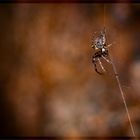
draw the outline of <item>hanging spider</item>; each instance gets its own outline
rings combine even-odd
[[[102,64],[102,61],[101,63],[100,58],[102,58],[107,62],[111,64],[111,61],[107,58],[108,56],[108,49],[106,49],[112,45],[113,44],[106,45],[106,38],[105,29],[99,33],[101,34],[96,38],[95,39],[93,42],[91,47],[95,49],[96,50],[97,50],[92,57],[92,63],[94,64],[95,70],[97,73],[101,75],[104,74],[105,70],[106,71]],[[99,64],[103,72],[98,71],[97,67],[98,66],[96,65],[98,61],[99,63]]]

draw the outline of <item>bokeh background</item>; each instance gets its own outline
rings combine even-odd
[[[102,61],[104,66],[107,71],[105,75],[101,76],[94,71],[94,67],[91,60],[92,56],[95,52],[91,47],[94,32],[100,32],[105,25],[107,36],[108,45],[115,41],[115,44],[110,47],[109,51],[112,56],[117,69],[122,87],[125,94],[126,100],[136,135],[140,137],[140,47],[140,4],[118,3],[109,4],[83,3],[46,3],[42,4],[28,3],[14,3],[12,4],[0,4],[0,93],[0,136],[33,136],[76,137],[87,137],[92,136],[96,137],[125,136],[132,136],[130,126],[118,86],[113,73],[112,66],[104,61]]]

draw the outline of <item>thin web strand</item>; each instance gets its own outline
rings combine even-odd
[[[131,119],[130,115],[126,101],[124,93],[122,89],[122,88],[119,78],[117,71],[117,70],[114,63],[113,62],[111,55],[109,53],[109,57],[111,61],[112,65],[116,80],[118,84],[119,90],[120,90],[123,101],[125,108],[128,118],[132,132],[133,136],[136,137],[133,125]]]
[[[113,60],[109,52],[109,57],[112,65],[115,76],[119,89],[120,90],[123,101],[125,108],[127,114],[131,129],[133,136],[136,137],[133,125],[131,119],[130,115],[126,101],[124,93],[122,89],[122,88],[119,78],[115,64],[114,65]],[[105,29],[105,23],[106,25],[105,21],[106,23],[105,19],[106,15],[105,17],[106,12],[105,9],[105,4],[103,4],[103,13],[104,17],[103,18],[104,22],[103,20],[104,26]],[[110,47],[109,45],[108,47]]]
[[[105,14],[106,13],[105,8],[105,4],[103,4],[103,16],[104,14],[103,18],[104,28],[105,28],[106,23],[105,25],[106,22],[105,17],[106,17]]]

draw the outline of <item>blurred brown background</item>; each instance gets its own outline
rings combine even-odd
[[[111,4],[65,3],[57,4],[53,3],[39,4],[34,4],[15,3],[11,4],[0,4],[0,92],[0,136],[66,136],[70,137],[107,136],[132,136],[132,134],[124,106],[111,66],[104,61],[103,64],[107,70],[106,74],[102,76],[98,75],[94,70],[91,60],[94,51],[91,47],[91,44],[94,32],[99,32],[105,25],[107,32],[107,37],[108,43],[117,42],[109,50],[113,58],[119,74],[121,83],[126,96],[126,99],[134,128],[137,136],[140,136],[140,54],[140,4],[123,4],[117,3]]]

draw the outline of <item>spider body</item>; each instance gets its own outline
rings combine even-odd
[[[107,58],[108,56],[108,51],[107,47],[108,47],[113,44],[106,45],[106,38],[105,31],[101,31],[100,35],[96,38],[95,39],[93,43],[92,44],[92,49],[93,47],[96,51],[97,50],[92,57],[92,63],[94,64],[95,70],[97,73],[101,75],[102,73],[106,71],[102,64],[103,63],[99,60],[102,58],[109,63],[111,63],[111,61]],[[99,66],[100,64],[102,71],[103,69],[103,72],[99,72],[97,68],[97,62],[99,62]]]
[[[100,32],[102,33],[95,39],[93,47],[95,47],[95,49],[102,49],[106,46],[105,42],[106,43],[105,33],[104,32]]]

